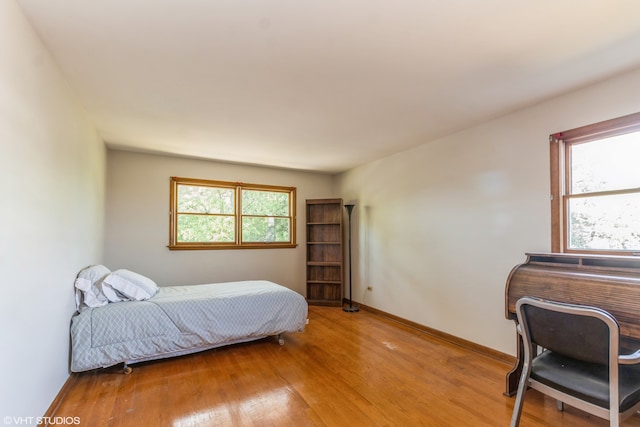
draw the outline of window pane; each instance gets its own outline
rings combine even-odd
[[[627,134],[571,146],[571,194],[576,194],[599,191],[605,191],[640,187],[640,176],[638,172],[638,159],[640,159],[640,132]]]
[[[178,185],[178,212],[200,213],[223,214],[233,214],[235,205],[234,198],[234,189],[210,187],[204,186]]]
[[[235,242],[235,222],[234,217],[224,216],[198,215],[179,214],[177,228],[178,228],[177,237],[177,242]]]
[[[279,192],[252,190],[242,190],[242,215],[249,215],[276,216],[289,216],[289,193],[283,192]]]
[[[640,250],[640,193],[615,195],[595,197],[575,198],[569,200],[569,240],[568,245],[570,249],[611,250]]]
[[[290,242],[290,222],[288,218],[258,217],[247,217],[243,216],[242,221],[242,242]]]

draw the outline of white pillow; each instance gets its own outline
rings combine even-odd
[[[114,302],[129,301],[130,299],[129,297],[119,292],[115,289],[108,283],[107,284],[106,280],[101,282],[101,288],[102,292],[108,300],[110,302]]]
[[[93,265],[80,271],[75,282],[76,294],[76,307],[79,312],[87,308],[99,307],[105,305],[110,301],[107,298],[102,292],[100,284],[101,280],[109,274],[110,270],[103,265]]]
[[[106,266],[102,265],[93,265],[84,269],[79,272],[78,277],[81,278],[86,279],[90,281],[92,285],[96,283],[99,280],[103,278],[111,272]]]
[[[151,279],[137,273],[123,269],[119,269],[109,274],[104,280],[102,284],[103,291],[109,299],[118,297],[118,295],[110,295],[111,291],[115,291],[123,296],[127,299],[140,301],[149,299],[157,293],[158,287],[156,283]]]
[[[90,280],[82,278],[77,278],[75,282],[76,294],[76,308],[80,311],[88,307],[93,308],[105,305],[109,302],[106,297],[97,286],[93,286],[90,281]]]

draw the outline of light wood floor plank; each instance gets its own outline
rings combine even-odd
[[[505,374],[511,367],[504,362],[478,354],[369,312],[347,313],[338,308],[310,306],[310,322],[305,333],[285,335],[285,346],[279,346],[275,337],[181,357],[133,365],[133,374],[124,376],[117,367],[80,374],[60,403],[53,417],[79,417],[82,426],[171,426],[176,427],[211,426],[508,426],[515,398],[503,396]],[[558,412],[554,401],[530,390],[523,411],[521,427],[560,426],[607,426],[607,422],[571,408]],[[625,426],[640,426],[640,415],[626,421]]]

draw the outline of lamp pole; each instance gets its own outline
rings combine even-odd
[[[349,264],[349,307],[343,307],[344,312],[355,312],[359,311],[359,307],[353,306],[352,301],[352,261],[351,238],[351,214],[355,205],[351,203],[349,204],[345,204],[344,206],[347,211],[348,215],[348,242]]]

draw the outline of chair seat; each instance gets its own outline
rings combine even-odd
[[[579,361],[571,359],[550,351],[546,351],[533,360],[530,378],[548,386],[560,390],[565,393],[604,408],[609,408],[608,367],[604,365]],[[619,365],[619,384],[620,412],[624,412],[640,400],[640,365]]]

